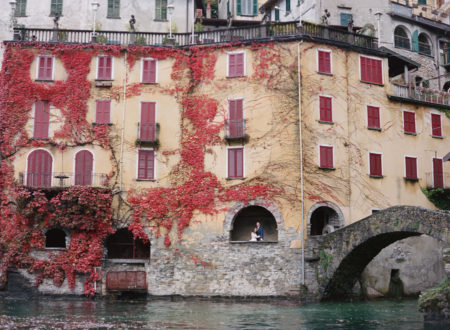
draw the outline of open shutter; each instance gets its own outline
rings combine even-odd
[[[437,114],[431,114],[432,130],[432,135],[435,136],[440,137],[442,136],[441,121],[441,116]]]
[[[286,12],[290,12],[291,10],[291,5],[290,0],[286,0]]]
[[[241,1],[243,0],[237,0],[236,5],[236,9],[237,15],[241,15],[242,13],[242,5]]]
[[[254,16],[255,14],[255,17],[258,13],[258,2],[257,0],[253,0],[253,7],[252,5],[253,10],[252,11]],[[286,0],[288,1],[290,0]]]
[[[444,188],[443,173],[443,160],[438,158],[433,158],[433,187],[436,188]]]
[[[141,102],[141,111],[140,134],[140,139],[144,141],[155,141],[155,102]]]
[[[412,50],[417,52],[419,51],[419,47],[418,34],[419,34],[418,30],[415,30],[412,34]]]

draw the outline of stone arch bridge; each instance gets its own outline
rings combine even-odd
[[[448,249],[450,240],[449,226],[450,222],[450,211],[440,211],[410,206],[396,206],[378,212],[370,216],[327,235],[308,238],[306,243],[313,256],[309,258],[309,262],[316,262],[316,274],[314,281],[318,282],[321,300],[340,300],[348,298],[356,282],[367,265],[381,250],[394,242],[409,237],[425,234],[443,242]]]

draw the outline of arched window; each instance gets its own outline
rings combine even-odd
[[[92,183],[93,161],[93,157],[92,153],[86,150],[82,150],[77,153],[75,157],[75,185],[91,185]]]
[[[63,230],[55,228],[47,231],[45,235],[46,239],[45,240],[45,247],[48,248],[66,248],[66,234]]]
[[[399,26],[395,28],[394,33],[394,43],[395,47],[403,48],[406,49],[410,49],[410,40],[407,33],[404,28],[403,28]]]
[[[249,241],[251,238],[251,234],[255,227],[257,222],[260,222],[264,233],[264,241],[278,241],[278,235],[277,224],[275,219],[271,212],[264,208],[259,206],[250,206],[241,210],[235,217],[230,235],[230,241]]]
[[[50,153],[45,150],[39,149],[30,153],[27,160],[27,185],[33,187],[51,187],[52,169],[52,157]]]
[[[444,84],[443,89],[443,91],[448,92],[450,92],[450,81],[448,81]]]
[[[108,237],[106,244],[107,250],[107,257],[110,259],[150,259],[150,242],[144,243],[140,238],[134,239],[132,232],[125,228],[116,231],[116,233]]]
[[[329,207],[325,206],[321,206],[314,211],[311,216],[310,221],[311,226],[310,233],[311,236],[326,234],[333,232],[335,228],[334,224],[339,222],[339,216],[336,211]]]
[[[426,34],[422,33],[418,35],[418,42],[419,52],[427,55],[431,55],[431,44]]]

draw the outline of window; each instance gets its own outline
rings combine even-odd
[[[426,2],[428,1],[424,0],[418,0],[418,4],[426,5]]]
[[[444,188],[443,168],[443,160],[439,158],[433,158],[433,188]]]
[[[237,15],[246,15],[255,16],[257,15],[258,5],[258,1],[256,0],[237,0],[236,7]]]
[[[420,33],[418,37],[418,48],[420,53],[428,55],[431,55],[431,44],[428,37],[423,33]]]
[[[275,21],[279,21],[280,19],[280,10],[276,8],[275,7],[274,14],[274,19]]]
[[[107,17],[110,18],[120,18],[120,0],[108,0]]]
[[[404,133],[411,134],[416,134],[415,117],[415,113],[410,111],[403,111],[404,132]]]
[[[379,107],[371,106],[367,106],[367,112],[368,128],[371,129],[376,129],[380,130],[381,129],[380,122],[380,109]]]
[[[53,56],[49,55],[42,55],[38,57],[37,80],[53,80]]]
[[[17,17],[21,17],[26,16],[26,0],[17,0],[16,3],[16,7],[14,15]]]
[[[141,149],[139,150],[138,151],[138,174],[137,178],[140,180],[153,180],[154,178],[154,150],[146,149]]]
[[[51,229],[49,229],[45,234],[45,248],[66,248],[66,234],[63,230],[55,228]]]
[[[134,239],[132,232],[125,228],[117,230],[114,234],[108,237],[106,242],[107,252],[107,259],[150,259],[150,243],[147,239],[145,242],[139,238]]]
[[[61,16],[62,14],[63,0],[51,0],[51,9],[50,16],[57,16],[57,15]]]
[[[441,118],[442,117],[438,114],[431,114],[431,118],[432,134],[433,137],[442,137]]]
[[[318,61],[318,72],[323,73],[331,74],[331,51],[319,50],[317,51]]]
[[[244,176],[244,164],[243,157],[244,149],[243,147],[239,147],[237,148],[228,148],[228,178],[243,178]]]
[[[36,101],[34,105],[34,111],[35,109],[34,118],[34,128],[33,137],[40,139],[47,139],[49,136],[49,101]]]
[[[320,152],[319,167],[322,168],[334,169],[333,160],[333,147],[331,146],[321,146],[323,145],[319,146]]]
[[[52,171],[52,157],[50,153],[45,150],[39,149],[30,153],[27,159],[27,185],[33,187],[51,187]]]
[[[399,26],[395,28],[394,33],[394,43],[395,47],[407,49],[410,49],[410,40],[407,33],[404,28],[403,28]]]
[[[369,153],[369,172],[370,176],[377,177],[382,177],[382,155],[377,153]]]
[[[348,26],[349,22],[352,18],[352,14],[346,13],[340,13],[340,25],[344,26]]]
[[[291,1],[289,0],[285,0],[286,2],[286,12],[290,12],[291,10]]]
[[[245,133],[244,121],[243,116],[243,99],[235,99],[233,100],[229,100],[229,111],[227,125],[227,138],[240,138],[244,137]]]
[[[228,77],[235,77],[244,76],[245,74],[245,53],[241,52],[243,53],[229,53],[228,56]]]
[[[110,113],[111,101],[109,100],[96,100],[96,116],[95,123],[100,124],[109,124],[110,122]]]
[[[319,121],[322,122],[332,123],[332,98],[330,97],[323,96],[319,96],[319,100],[320,114]]]
[[[100,80],[112,80],[112,63],[113,61],[112,56],[98,56],[98,62],[97,79]]]
[[[156,0],[156,7],[155,5],[156,11],[155,16],[155,20],[167,20],[167,0]]]
[[[450,64],[450,42],[444,41],[440,41],[440,47],[439,51],[440,55],[440,64],[442,65],[446,65]]]
[[[411,179],[415,180],[418,178],[417,173],[417,159],[418,158],[414,157],[405,156],[405,178],[407,179]]]
[[[149,58],[144,58],[141,63],[142,65],[142,74],[141,79],[142,83],[156,83],[157,60]]]
[[[382,70],[382,62],[381,60],[360,56],[360,68],[361,80],[365,82],[381,84],[383,83]]]
[[[78,152],[75,156],[75,185],[81,185],[85,186],[92,185],[93,165],[93,157],[92,153],[86,150],[83,150]]]
[[[140,124],[139,137],[141,141],[155,141],[156,137],[155,110],[156,106],[156,102],[141,102],[141,113]]]

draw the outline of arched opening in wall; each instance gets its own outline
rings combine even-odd
[[[48,230],[45,235],[45,248],[66,248],[66,234],[63,230],[55,228]]]
[[[394,43],[395,47],[407,49],[410,49],[410,40],[406,31],[403,27],[398,26],[398,27],[395,28],[394,33]]]
[[[150,259],[150,242],[145,242],[139,238],[134,239],[132,232],[125,228],[117,230],[113,235],[108,237],[106,242],[107,252],[107,259]]]
[[[278,230],[275,218],[268,210],[260,206],[249,206],[244,208],[235,216],[230,234],[230,241],[250,241],[252,232],[256,226],[256,222],[260,222],[264,232],[263,241],[278,241]]]
[[[419,53],[425,54],[427,55],[431,55],[431,51],[432,49],[430,40],[426,34],[422,33],[418,35],[418,41]]]
[[[422,77],[418,76],[416,76],[415,79],[415,84],[418,88],[419,87],[429,88],[429,82],[428,80],[424,80]]]
[[[450,81],[448,81],[444,84],[443,89],[443,91],[448,92],[450,92]]]
[[[310,235],[313,236],[327,234],[335,230],[335,226],[333,226],[333,223],[338,222],[339,216],[336,211],[329,207],[325,206],[322,206],[313,211],[310,220],[311,227],[310,231]]]

